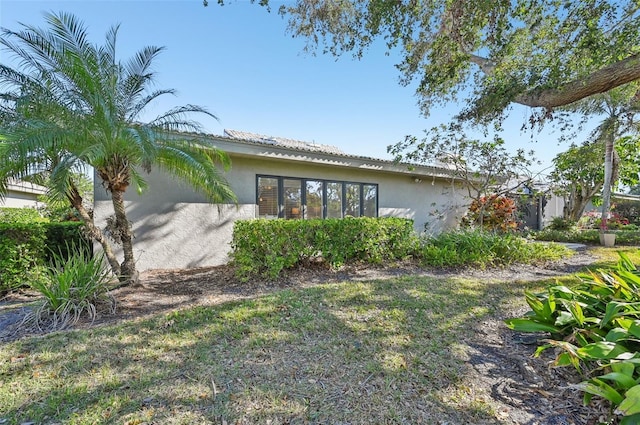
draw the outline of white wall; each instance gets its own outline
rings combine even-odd
[[[36,208],[41,205],[37,200],[39,196],[46,193],[46,189],[45,187],[22,181],[10,179],[7,185],[7,191],[6,196],[2,199],[0,199],[0,207],[21,208],[25,207]]]
[[[9,189],[3,199],[0,199],[0,207],[21,208],[28,207],[33,208],[37,208],[39,205],[36,198],[40,195],[36,193],[29,193],[20,191],[16,191]]]

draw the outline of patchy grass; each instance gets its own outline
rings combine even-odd
[[[524,305],[522,290],[540,290],[549,282],[525,283],[480,282],[476,280],[417,277],[404,277],[396,279],[329,284],[298,290],[287,290],[247,301],[229,303],[215,307],[197,307],[122,324],[24,339],[0,347],[0,423],[17,424],[25,422],[83,424],[106,423],[130,424],[269,423],[436,423],[444,419],[450,423],[496,423],[495,413],[490,401],[460,396],[470,391],[465,376],[466,339],[470,339],[484,318],[500,314],[502,310]]]

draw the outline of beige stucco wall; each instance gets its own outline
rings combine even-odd
[[[0,198],[0,207],[21,208],[27,207],[32,208],[36,208],[41,205],[38,201],[38,197],[46,193],[46,188],[41,186],[25,182],[9,180],[5,197]]]
[[[0,207],[21,208],[25,207],[29,207],[36,208],[38,205],[37,199],[37,194],[32,194],[8,190],[5,197],[2,199],[0,199]]]
[[[127,195],[127,210],[135,235],[134,246],[139,270],[212,266],[227,263],[234,220],[256,217],[256,175],[269,175],[289,177],[310,178],[378,184],[379,215],[409,218],[414,219],[416,232],[424,231],[426,222],[432,223],[430,231],[439,231],[457,224],[458,213],[465,208],[456,208],[464,203],[462,190],[454,188],[450,180],[421,177],[418,183],[411,174],[402,174],[366,169],[356,169],[344,166],[315,164],[301,161],[295,162],[270,158],[266,159],[234,155],[232,169],[226,176],[238,198],[238,206],[225,205],[220,207],[208,204],[202,195],[195,192],[185,184],[175,181],[165,174],[155,171],[146,177],[150,187],[143,195],[137,195],[133,189]],[[98,183],[95,188],[95,219],[103,227],[105,218],[112,213],[112,207],[104,189]]]

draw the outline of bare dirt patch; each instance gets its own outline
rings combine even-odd
[[[462,342],[467,348],[465,379],[469,379],[465,394],[454,394],[460,403],[471,408],[478,403],[489,403],[495,411],[496,424],[595,424],[607,420],[607,406],[593,403],[590,407],[582,407],[582,394],[571,386],[581,379],[570,369],[555,369],[550,367],[552,353],[537,359],[531,358],[537,343],[537,336],[514,333],[504,326],[503,319],[524,313],[524,306],[518,311],[501,311],[499,317],[492,317],[478,324],[474,338]],[[410,263],[385,268],[351,267],[335,272],[319,266],[291,271],[283,278],[275,282],[255,280],[247,283],[238,282],[229,267],[204,268],[188,270],[158,270],[142,273],[140,286],[119,288],[113,294],[118,302],[116,315],[101,315],[94,323],[80,322],[76,327],[97,326],[146,317],[188,307],[214,305],[226,302],[251,298],[282,289],[308,287],[322,283],[382,279],[410,275],[474,278],[490,281],[534,281],[573,273],[592,263],[596,259],[586,251],[569,258],[542,266],[515,266],[497,269],[479,270],[436,271],[422,269]],[[0,300],[0,344],[43,332],[36,329],[23,329],[19,325],[31,302],[35,300],[34,294],[19,294]]]

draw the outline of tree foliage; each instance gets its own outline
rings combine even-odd
[[[461,94],[466,102],[460,117],[474,120],[500,117],[511,102],[544,109],[541,116],[553,109],[640,79],[640,4],[634,0],[457,0],[451,1],[389,0],[346,0],[338,1],[298,0],[294,3],[280,6],[280,13],[289,19],[289,30],[292,35],[308,40],[307,49],[337,55],[348,53],[360,58],[374,43],[383,42],[389,51],[397,51],[403,59],[397,64],[403,85],[417,80],[417,93],[425,114],[435,105],[458,100]],[[259,4],[268,6],[269,1],[260,0]]]
[[[603,161],[605,149],[604,141],[595,139],[578,146],[572,146],[567,150],[557,155],[553,161],[554,169],[550,175],[550,180],[555,187],[555,192],[565,198],[564,219],[576,221],[581,217],[587,204],[596,197],[600,195],[604,185],[604,172]],[[633,136],[626,136],[617,140],[615,144],[615,168],[612,172],[612,186],[614,190],[622,186],[633,186],[638,180],[638,174],[640,170],[640,163],[637,154],[640,149],[640,139]]]
[[[181,130],[197,132],[201,126],[190,118],[192,113],[210,114],[202,107],[190,105],[175,108],[146,123],[140,123],[141,115],[153,101],[164,95],[173,94],[173,90],[152,88],[155,78],[152,65],[164,48],[151,46],[143,48],[127,61],[120,61],[116,54],[117,25],[108,30],[103,46],[91,43],[85,25],[71,14],[64,13],[44,15],[49,28],[43,29],[25,25],[18,31],[2,29],[0,43],[7,53],[16,57],[17,69],[0,63],[0,109],[3,115],[0,135],[0,196],[5,192],[8,178],[27,178],[45,171],[49,179],[50,195],[68,200],[76,209],[92,235],[102,246],[114,273],[126,279],[135,279],[137,275],[133,252],[131,225],[125,212],[124,193],[132,185],[139,193],[148,187],[143,174],[155,166],[168,172],[187,182],[214,202],[236,199],[220,170],[230,165],[226,154],[193,137],[175,132]],[[124,260],[119,264],[104,233],[94,224],[92,216],[83,205],[83,196],[71,177],[88,165],[94,167],[98,178],[111,197],[115,215],[115,224],[124,253]]]
[[[491,204],[481,200],[490,195],[501,198],[505,195],[523,191],[527,185],[535,176],[530,170],[535,161],[535,153],[519,149],[513,154],[506,149],[504,140],[496,136],[491,140],[481,140],[469,138],[457,123],[433,129],[420,139],[414,136],[407,136],[404,141],[388,147],[388,152],[394,155],[396,161],[439,166],[450,170],[452,178],[463,185],[472,204],[477,205],[479,211],[472,211],[478,218],[478,224],[483,227],[484,208]]]
[[[637,121],[637,117],[640,112],[640,85],[636,82],[618,87],[603,94],[597,95],[579,102],[568,109],[579,112],[588,118],[599,117],[601,121],[591,135],[592,139],[604,143],[604,174],[603,178],[601,219],[603,224],[602,228],[606,229],[606,222],[610,212],[611,192],[617,181],[621,161],[615,145],[617,138],[624,142],[623,150],[628,168],[636,161],[639,150],[634,138],[621,138],[624,136],[636,136],[639,130]],[[635,178],[632,172],[628,171],[625,176],[627,184],[633,184],[637,179],[637,170]]]
[[[524,186],[531,176],[529,169],[534,162],[535,153],[520,149],[515,153],[511,153],[506,149],[504,140],[497,136],[492,140],[481,140],[468,138],[459,125],[451,125],[434,129],[421,139],[413,136],[406,137],[404,141],[389,147],[388,152],[392,154],[398,162],[405,161],[422,164],[430,165],[434,163],[451,170],[455,179],[462,181],[471,199],[478,199],[488,194],[494,194],[501,195],[512,192]]]

